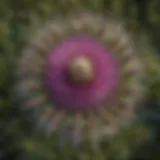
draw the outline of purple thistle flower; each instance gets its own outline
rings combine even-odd
[[[105,50],[105,48],[95,41],[91,39],[85,37],[81,38],[81,37],[76,38],[68,39],[54,49],[49,56],[46,70],[46,74],[45,78],[46,88],[48,88],[51,97],[57,104],[57,108],[61,108],[69,110],[76,110],[80,111],[84,110],[89,111],[93,109],[93,108],[97,108],[102,107],[105,102],[113,93],[117,87],[119,80],[119,73],[118,69],[119,69],[117,62],[108,51]],[[81,83],[73,79],[74,75],[78,78],[81,79],[85,78],[85,74],[89,74],[91,73],[85,73],[88,67],[94,67],[93,71],[89,71],[93,73],[94,78],[85,79],[85,81]],[[84,62],[88,63],[88,59],[90,60],[93,66],[87,66],[83,66]],[[70,65],[75,65],[72,70]],[[78,64],[77,60],[81,60],[80,64]],[[67,73],[69,72],[74,72],[71,74]],[[74,60],[76,64],[74,64]],[[70,75],[68,78],[68,74]],[[82,78],[79,76],[83,76]]]
[[[34,117],[40,126],[45,126],[46,130],[50,133],[54,132],[59,134],[60,140],[71,140],[74,144],[90,140],[93,142],[102,140],[102,137],[115,133],[117,133],[119,124],[129,124],[134,115],[134,111],[137,104],[143,94],[143,86],[141,82],[144,74],[143,67],[138,55],[135,51],[132,41],[120,23],[113,20],[106,19],[100,15],[92,15],[87,13],[71,16],[65,19],[60,19],[54,20],[50,22],[40,31],[32,37],[21,58],[17,74],[18,79],[17,88],[17,94],[22,106],[21,107],[29,110],[33,110]]]

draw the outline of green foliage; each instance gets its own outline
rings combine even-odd
[[[128,160],[142,144],[149,143],[152,136],[149,131],[152,127],[158,128],[159,126],[152,125],[156,123],[160,124],[160,118],[153,121],[145,122],[150,124],[148,127],[144,125],[140,126],[139,122],[127,129],[125,129],[116,137],[101,144],[102,148],[93,151],[87,148],[86,146],[80,150],[73,149],[72,147],[68,148],[68,147],[62,152],[61,150],[57,150],[55,146],[55,139],[49,139],[43,136],[35,136],[30,133],[31,127],[22,117],[21,113],[17,110],[17,106],[12,102],[12,87],[15,82],[14,77],[14,71],[17,60],[23,47],[27,42],[28,35],[31,29],[42,23],[46,19],[59,15],[63,16],[67,13],[80,10],[89,10],[95,12],[103,12],[104,14],[108,13],[120,19],[124,19],[128,28],[138,34],[137,39],[137,43],[146,64],[146,68],[148,75],[146,82],[147,82],[149,91],[148,99],[155,101],[156,99],[160,100],[160,60],[159,56],[160,44],[159,46],[160,38],[159,34],[160,22],[160,4],[159,0],[146,1],[143,3],[150,3],[147,12],[144,12],[144,16],[139,17],[142,9],[136,0],[44,0],[0,0],[0,116],[0,128],[1,132],[0,135],[0,147],[2,154],[2,158],[0,155],[0,159],[14,159],[16,153],[16,159],[25,160],[51,160],[56,159],[58,160],[63,159],[68,160],[72,159],[93,160]],[[151,155],[149,160],[160,160],[159,152],[155,155],[153,151],[154,159]],[[160,146],[153,140],[151,147],[155,146],[155,150]],[[149,114],[151,118],[146,118],[147,120],[157,116],[145,112],[145,116]],[[146,34],[140,34],[141,31]],[[158,133],[156,129],[152,130]]]
[[[69,144],[61,148],[58,147],[55,140],[56,138],[54,137],[50,138],[52,137],[47,138],[43,136],[33,136],[29,138],[24,139],[21,144],[21,148],[23,149],[23,154],[22,154],[20,159],[25,160],[29,158],[32,159],[48,159],[46,160],[55,159],[64,159],[71,160],[69,159],[82,160],[80,159],[89,160],[91,159],[96,160],[98,159],[103,160],[127,160],[134,151],[142,145],[142,142],[149,142],[151,139],[152,135],[150,131],[144,126],[139,125],[135,124],[126,129],[122,129],[122,131],[116,136],[107,140],[102,142],[99,146],[99,147],[94,148],[87,145],[88,144],[82,146],[81,148],[76,148],[72,146],[69,145]]]

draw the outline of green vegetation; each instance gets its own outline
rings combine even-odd
[[[160,131],[160,57],[159,53],[160,49],[160,1],[158,0],[105,0],[24,0],[0,0],[0,159],[5,160],[13,159],[28,160],[68,160],[72,159],[87,160],[128,160],[132,159],[137,160],[141,158],[145,160],[160,160]],[[15,81],[15,71],[17,59],[20,55],[22,48],[26,44],[29,33],[33,28],[38,26],[49,18],[60,15],[65,16],[66,13],[79,10],[89,10],[93,12],[101,12],[115,17],[124,21],[129,30],[134,33],[140,51],[146,65],[148,76],[146,80],[149,92],[147,100],[142,108],[146,108],[139,114],[139,120],[127,129],[123,129],[121,134],[107,142],[103,142],[101,150],[91,151],[86,146],[82,149],[77,151],[67,147],[63,152],[56,149],[56,143],[54,138],[47,138],[42,135],[35,136],[30,133],[32,127],[25,119],[13,102],[12,95],[12,88]]]

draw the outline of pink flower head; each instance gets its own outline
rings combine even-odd
[[[46,76],[46,86],[48,89],[51,97],[57,104],[57,108],[69,109],[80,111],[84,110],[89,111],[95,108],[102,107],[105,102],[113,95],[116,89],[119,82],[119,78],[120,74],[117,60],[110,53],[105,47],[95,40],[89,37],[85,37],[75,37],[68,39],[64,41],[53,50],[50,54],[47,61]],[[95,69],[94,74],[94,79],[88,83],[86,83],[79,85],[71,81],[67,80],[67,71],[69,64],[72,59],[77,59],[81,57],[88,58],[92,62]]]
[[[75,143],[87,141],[98,142],[104,139],[102,138],[117,132],[119,125],[130,123],[134,115],[134,110],[143,92],[143,87],[142,80],[144,71],[141,61],[133,46],[133,43],[121,24],[113,20],[107,19],[100,15],[94,15],[86,13],[67,17],[65,19],[58,19],[48,23],[46,26],[32,36],[28,46],[24,50],[17,73],[18,80],[16,92],[21,103],[22,108],[33,111],[33,117],[39,126],[44,126],[49,133],[57,133],[60,141],[70,141]]]

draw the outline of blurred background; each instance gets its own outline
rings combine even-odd
[[[58,160],[81,159],[76,154],[64,149],[63,154],[54,147],[51,140],[44,137],[37,133],[34,135],[31,133],[32,127],[24,118],[18,107],[14,102],[12,96],[12,89],[15,82],[15,67],[17,59],[20,55],[22,49],[27,41],[29,31],[33,28],[39,26],[47,19],[59,15],[65,16],[65,14],[73,11],[84,10],[90,10],[94,12],[100,12],[104,14],[113,16],[118,19],[122,20],[135,37],[137,46],[142,54],[147,66],[148,77],[146,80],[149,92],[143,105],[143,109],[136,112],[139,118],[137,124],[116,137],[115,139],[107,143],[103,148],[104,157],[102,157],[100,153],[97,157],[92,157],[87,149],[80,154],[84,154],[84,160],[88,159],[102,160],[100,159],[113,160],[160,160],[160,1],[158,0],[22,0],[0,0],[0,160]]]

